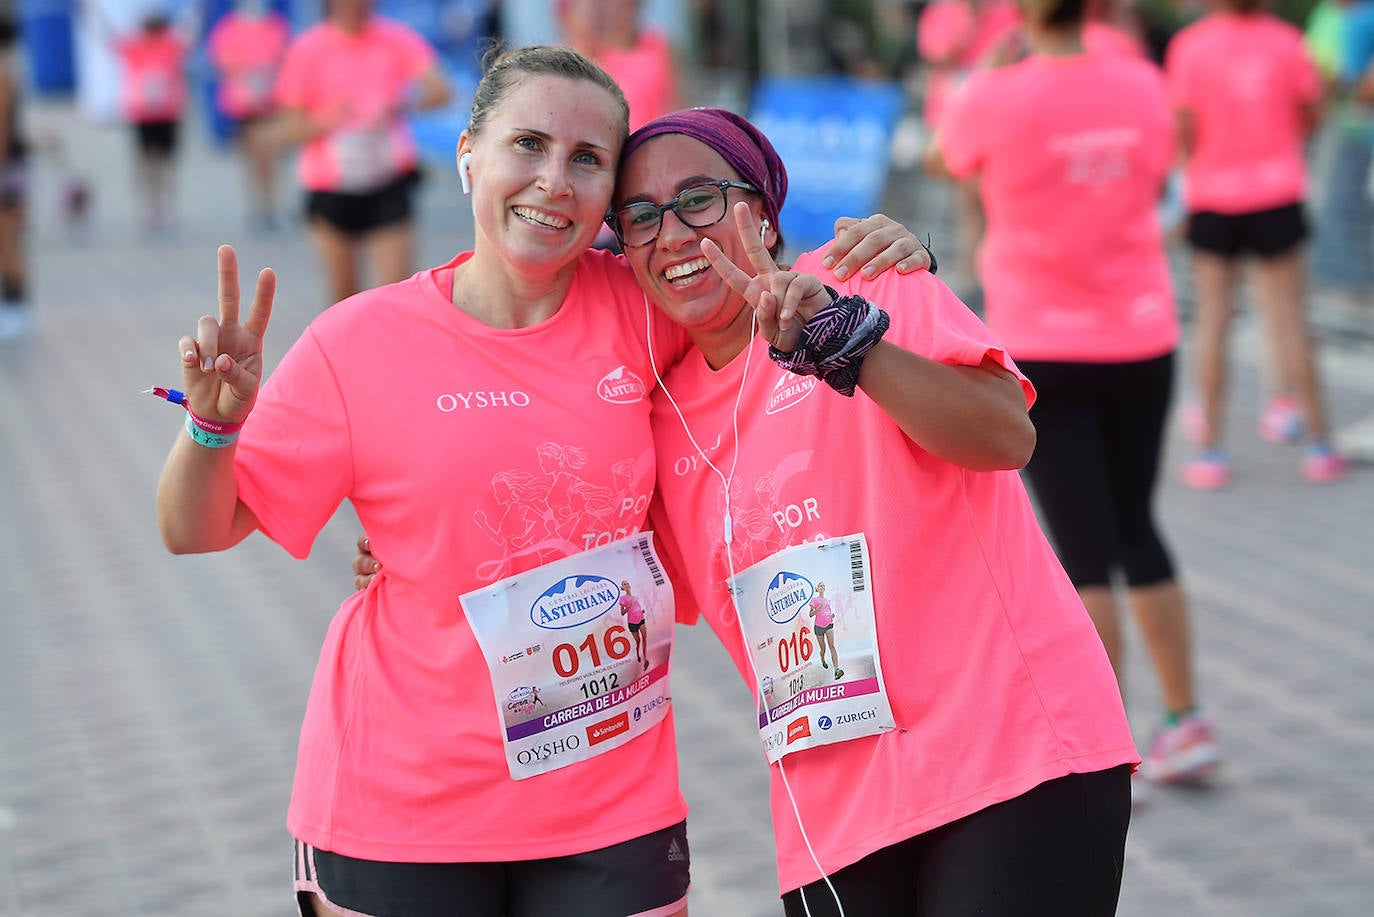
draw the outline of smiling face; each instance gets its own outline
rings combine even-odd
[[[626,255],[639,283],[654,303],[670,318],[685,326],[691,335],[720,334],[739,327],[741,315],[747,330],[746,304],[710,267],[700,248],[701,238],[710,238],[737,264],[748,266],[732,213],[717,223],[697,229],[686,226],[672,210],[664,213],[657,240],[641,247],[627,249]],[[684,134],[663,134],[644,142],[622,164],[616,206],[641,200],[659,204],[672,199],[687,187],[721,179],[741,181],[741,176],[711,147]],[[763,214],[761,196],[732,188],[726,193],[729,209],[742,200],[748,202],[760,220]]]
[[[557,272],[571,265],[589,247],[599,228],[613,189],[616,163],[624,134],[624,116],[619,102],[603,88],[587,80],[541,74],[521,76],[501,98],[500,105],[486,116],[477,135],[464,131],[457,154],[473,153],[469,163],[478,251],[488,246],[516,270],[530,274]]]

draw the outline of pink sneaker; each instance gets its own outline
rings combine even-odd
[[[1323,483],[1336,480],[1344,475],[1347,467],[1346,460],[1325,443],[1315,443],[1308,447],[1301,466],[1303,476],[1309,481],[1315,483]]]
[[[1277,444],[1290,444],[1295,442],[1301,437],[1303,430],[1303,417],[1295,397],[1288,394],[1276,394],[1269,398],[1261,414],[1258,426],[1261,437],[1269,442]]]
[[[1178,783],[1202,780],[1212,775],[1220,766],[1220,753],[1213,726],[1207,718],[1198,713],[1192,713],[1171,726],[1161,727],[1152,738],[1140,769],[1148,780],[1159,783]]]
[[[1201,451],[1183,466],[1182,477],[1186,486],[1196,489],[1209,490],[1221,489],[1230,483],[1230,470],[1229,463],[1223,450],[1213,448]]]

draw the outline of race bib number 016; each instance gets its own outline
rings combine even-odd
[[[882,675],[876,637],[867,546],[863,535],[852,535],[785,549],[737,575],[730,583],[739,619],[759,677],[758,706],[760,736],[770,765],[791,752],[892,730],[895,726]]]
[[[485,658],[497,702],[497,714],[511,777],[520,780],[580,762],[631,741],[664,719],[671,701],[668,677],[675,619],[673,592],[654,551],[650,531],[599,548],[568,557],[460,596],[461,605]]]

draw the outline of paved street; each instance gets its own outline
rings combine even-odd
[[[69,160],[99,181],[92,226],[72,236],[57,221],[59,172],[52,158],[37,163],[32,237],[37,329],[27,341],[0,343],[0,557],[6,569],[0,594],[0,917],[285,917],[291,913],[289,843],[283,822],[305,692],[328,619],[350,585],[355,522],[346,508],[299,563],[258,535],[225,556],[173,558],[161,548],[154,516],[154,489],[162,460],[179,427],[178,412],[138,392],[175,380],[177,338],[215,305],[215,246],[226,240],[238,244],[246,287],[258,267],[271,264],[281,275],[267,358],[273,364],[323,303],[323,290],[307,243],[295,229],[264,240],[245,233],[240,172],[228,153],[206,147],[199,124],[188,125],[178,229],[154,239],[138,231],[127,189],[129,147],[124,131],[82,124],[62,105],[36,105],[35,121],[65,136]],[[1227,764],[1211,788],[1157,792],[1132,820],[1121,914],[1271,917],[1367,915],[1374,904],[1374,793],[1367,770],[1374,751],[1374,469],[1365,464],[1339,483],[1315,488],[1299,478],[1297,450],[1264,444],[1255,433],[1256,344],[1245,324],[1238,331],[1233,433],[1234,485],[1223,493],[1195,494],[1175,484],[1179,450],[1174,442],[1160,509],[1194,602],[1202,699],[1219,726]],[[763,755],[752,732],[746,691],[708,630],[681,628],[674,686],[694,857],[691,909],[697,917],[777,917]],[[1333,417],[1339,426],[1374,412],[1374,343],[1329,343],[1324,357]],[[472,228],[450,170],[425,184],[423,263],[437,263],[469,245]],[[1132,644],[1128,702],[1143,743],[1157,710],[1155,686],[1141,647]]]

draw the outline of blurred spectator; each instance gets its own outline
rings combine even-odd
[[[121,35],[106,27],[121,65],[120,110],[126,121],[132,125],[136,143],[135,185],[145,227],[154,233],[167,229],[172,217],[176,158],[180,121],[189,99],[185,70],[190,41],[173,24],[168,10],[160,4],[154,4],[144,13],[138,30],[132,34]],[[100,4],[92,4],[97,16],[101,15]]]
[[[1194,425],[1197,450],[1184,466],[1183,477],[1188,486],[1207,489],[1224,486],[1230,479],[1230,464],[1222,445],[1227,391],[1229,334],[1244,259],[1250,256],[1254,291],[1275,371],[1274,389],[1261,415],[1261,435],[1275,442],[1297,441],[1305,425],[1308,444],[1301,466],[1304,476],[1313,482],[1329,481],[1343,474],[1344,464],[1331,448],[1314,349],[1307,327],[1307,292],[1303,244],[1308,234],[1304,206],[1307,183],[1304,142],[1318,121],[1324,94],[1319,75],[1297,28],[1260,9],[1262,0],[1219,0],[1216,11],[1181,30],[1171,43],[1165,63],[1185,162],[1185,192],[1197,314],[1195,323],[1197,384],[1202,401],[1202,422]]]
[[[234,134],[241,147],[248,170],[253,196],[253,208],[249,226],[261,230],[273,230],[276,224],[275,175],[278,150],[272,118],[276,110],[273,88],[290,39],[290,25],[282,14],[268,8],[266,0],[237,0],[236,4],[216,24],[207,38],[209,57],[219,76],[218,106],[232,120]]]
[[[17,23],[7,9],[0,12],[0,340],[23,336],[30,326],[24,232],[28,183],[28,149],[22,130],[21,105],[21,81],[16,73],[14,49],[18,35]]]
[[[558,19],[565,42],[574,49],[597,62],[620,86],[630,106],[630,131],[634,130],[648,121],[683,107],[680,91],[679,70],[668,35],[641,22],[642,2],[638,0],[555,0]]]
[[[1001,62],[1013,56],[1021,22],[1020,10],[1012,0],[935,0],[922,10],[917,23],[917,45],[921,57],[930,68],[926,88],[924,115],[930,134],[934,138],[947,100],[975,68]],[[976,288],[978,250],[985,230],[985,222],[976,179],[954,181],[955,218],[957,237],[957,256],[949,282],[959,288]],[[976,303],[980,297],[971,289],[964,298]],[[927,152],[934,152],[933,142]]]
[[[678,68],[670,41],[665,34],[641,22],[642,4],[639,0],[554,0],[559,24],[565,44],[599,64],[620,86],[629,105],[629,123],[631,132],[651,120],[683,107]],[[594,248],[619,251],[618,241],[609,227],[602,226],[593,243]]]
[[[365,247],[370,250],[378,284],[398,282],[413,273],[413,195],[420,178],[418,150],[406,117],[409,112],[435,108],[447,102],[451,92],[434,49],[415,29],[374,14],[372,0],[328,0],[326,19],[302,33],[290,44],[276,88],[284,140],[303,144],[298,171],[306,192],[306,215],[327,276],[329,302],[336,302],[360,291],[359,260]]]
[[[1337,0],[1325,0],[1316,7],[1308,20],[1307,45],[1327,81],[1332,110],[1314,157],[1314,170],[1320,192],[1312,254],[1312,277],[1332,296],[1338,306],[1357,315],[1374,306],[1374,204],[1365,188],[1371,167],[1370,144],[1374,126],[1371,107],[1355,98],[1355,89],[1368,54],[1359,38],[1360,22],[1374,11],[1374,4]]]
[[[1211,722],[1198,711],[1188,604],[1154,515],[1153,500],[1180,333],[1167,259],[1154,208],[1174,158],[1173,128],[1162,74],[1148,63],[1120,56],[1085,53],[1081,36],[1085,0],[1023,0],[1031,56],[1006,68],[976,73],[951,100],[939,126],[932,166],[979,179],[989,230],[979,264],[986,290],[986,324],[1035,385],[1038,397],[1030,412],[1039,440],[1026,472],[1046,526],[1121,679],[1124,646],[1114,582],[1124,579],[1130,606],[1153,661],[1166,709],[1142,764],[1143,776],[1172,783],[1204,777],[1221,759]]]

